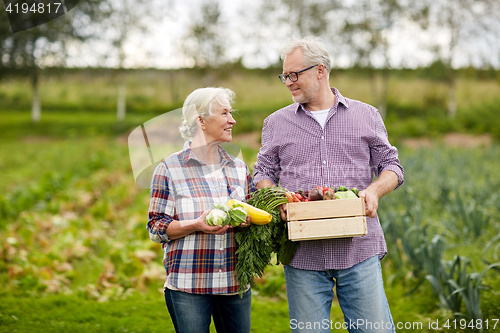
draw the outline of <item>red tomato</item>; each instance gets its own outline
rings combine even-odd
[[[298,199],[302,202],[304,199],[301,194],[297,193],[295,193],[295,195],[297,198]]]
[[[321,192],[323,195],[329,188],[330,187],[322,186],[317,186],[316,188],[322,191]]]

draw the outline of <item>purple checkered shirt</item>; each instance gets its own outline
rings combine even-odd
[[[331,88],[336,97],[334,105],[329,111],[324,128],[318,123],[312,113],[300,104],[295,103],[273,113],[265,119],[262,134],[262,144],[254,169],[254,180],[255,184],[264,179],[268,179],[293,192],[301,189],[308,190],[318,186],[336,186],[344,185],[350,188],[357,187],[360,191],[366,188],[372,183],[374,175],[378,175],[385,170],[392,170],[399,178],[398,188],[403,182],[403,169],[399,162],[397,149],[389,143],[386,129],[378,110],[372,106],[358,101],[343,97],[337,89]],[[362,237],[343,238],[302,241],[290,265],[296,268],[320,271],[330,269],[346,269],[375,255],[383,258],[388,251],[378,216],[371,218],[367,217],[367,225],[368,233]]]

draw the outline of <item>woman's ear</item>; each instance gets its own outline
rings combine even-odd
[[[205,120],[199,115],[197,118],[197,122],[203,130],[204,128],[205,130]]]

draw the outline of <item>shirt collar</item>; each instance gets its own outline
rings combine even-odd
[[[339,90],[334,87],[330,87],[331,91],[333,92],[335,96],[335,100],[334,104],[330,110],[333,109],[337,108],[337,107],[339,103],[343,104],[346,108],[347,109],[349,108],[349,104],[347,100],[339,91]],[[307,109],[303,106],[305,105],[296,103],[297,105],[295,109],[295,114],[301,109],[305,112]]]
[[[192,150],[190,146],[190,141],[181,152],[180,157],[186,164],[191,160],[198,162],[200,164],[205,164],[199,160],[195,155]],[[224,166],[229,163],[234,163],[234,158],[225,151],[221,145],[218,145],[219,155],[220,153],[221,159],[221,165]]]

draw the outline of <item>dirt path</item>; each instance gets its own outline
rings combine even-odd
[[[425,147],[429,147],[437,143],[441,143],[447,146],[454,147],[472,148],[486,146],[490,146],[493,141],[491,135],[487,134],[478,135],[474,135],[457,133],[448,133],[441,138],[434,140],[427,138],[409,138],[401,140],[404,145],[413,148]]]

